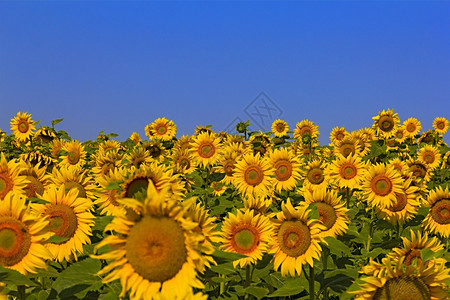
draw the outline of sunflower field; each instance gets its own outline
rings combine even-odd
[[[450,299],[450,256],[448,252],[450,229],[450,151],[442,136],[449,130],[449,120],[436,116],[431,129],[423,130],[421,122],[415,118],[401,119],[391,108],[374,115],[372,127],[349,132],[344,127],[335,127],[329,134],[330,144],[320,146],[318,125],[308,120],[299,121],[292,131],[284,120],[274,120],[269,133],[251,131],[249,121],[237,124],[235,135],[214,131],[211,126],[198,126],[193,135],[177,137],[177,128],[173,121],[161,118],[145,126],[145,139],[135,132],[126,140],[118,141],[116,134],[101,132],[96,140],[80,141],[72,139],[66,131],[57,128],[62,119],[55,120],[46,126],[40,126],[29,113],[20,112],[10,120],[10,134],[0,129],[0,298],[9,299],[344,299],[384,299],[401,300]]]

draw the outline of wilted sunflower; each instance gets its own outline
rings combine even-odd
[[[330,135],[330,139],[331,143],[336,144],[336,142],[341,141],[347,136],[349,135],[349,132],[343,127],[334,127],[331,132]]]
[[[191,148],[190,150],[192,154],[198,165],[200,165],[204,167],[216,165],[219,161],[221,157],[221,147],[219,143],[221,141],[216,137],[208,133],[201,133],[192,140],[191,144]]]
[[[272,185],[274,181],[272,177],[274,170],[267,158],[261,158],[259,153],[255,155],[251,154],[247,154],[243,156],[238,161],[235,166],[233,178],[233,183],[242,195],[255,197],[258,196],[266,196],[272,193],[273,189]]]
[[[7,193],[11,191],[17,194],[25,194],[26,192],[25,188],[29,182],[26,178],[26,176],[20,175],[23,167],[20,163],[17,163],[13,160],[7,161],[3,152],[2,151],[0,158],[0,200],[4,198],[7,194]]]
[[[319,134],[318,127],[318,126],[314,124],[314,122],[307,120],[302,120],[302,121],[296,124],[296,128],[294,130],[294,138],[298,139],[298,140],[302,141],[303,136],[308,135],[312,137],[310,138],[317,138]]]
[[[271,164],[274,169],[274,175],[273,180],[274,188],[277,192],[281,192],[283,190],[293,190],[301,178],[301,174],[300,163],[296,157],[286,148],[282,148],[278,149],[275,149],[269,152],[268,157]]]
[[[304,170],[302,170],[303,179],[303,187],[309,188],[309,187],[313,188],[326,187],[329,181],[329,178],[325,171],[328,165],[327,162],[316,159],[311,161],[310,161]]]
[[[449,122],[446,118],[440,117],[436,117],[433,121],[433,127],[437,133],[444,134],[448,131],[449,127]]]
[[[150,183],[146,192],[146,197],[143,202],[132,199],[120,199],[121,203],[138,213],[118,216],[104,229],[117,234],[106,236],[96,247],[96,249],[109,245],[111,250],[94,258],[108,260],[109,264],[100,271],[97,275],[106,275],[102,281],[106,283],[119,279],[122,286],[120,297],[125,297],[128,291],[131,299],[157,299],[161,297],[167,299],[183,299],[186,294],[192,293],[192,287],[201,288],[205,287],[197,277],[197,267],[205,264],[200,262],[205,255],[201,250],[205,250],[204,237],[198,229],[198,223],[192,220],[188,211],[193,201],[180,201],[171,197],[167,189],[159,191]],[[208,253],[213,249],[206,249]]]
[[[77,189],[72,189],[67,192],[62,188],[59,189],[55,186],[51,186],[40,198],[50,203],[40,206],[37,212],[42,217],[46,217],[49,221],[48,229],[58,237],[65,239],[61,242],[49,243],[45,246],[52,252],[52,257],[59,262],[65,260],[69,261],[73,259],[77,260],[78,253],[83,253],[83,245],[90,244],[90,237],[92,228],[95,222],[95,218],[91,211],[93,208],[93,203],[89,199],[80,197]]]
[[[271,126],[271,130],[275,137],[280,137],[284,136],[288,133],[289,129],[288,123],[280,119],[278,119],[274,121]]]
[[[406,137],[411,138],[415,138],[415,136],[419,133],[422,128],[421,122],[418,119],[414,118],[410,117],[412,118],[409,118],[403,122],[403,126],[406,132]]]
[[[171,165],[174,172],[174,173],[181,174],[189,174],[193,172],[195,170],[196,166],[196,162],[193,157],[191,153],[188,149],[183,150],[177,148],[172,151],[172,154],[171,159],[172,157]]]
[[[95,199],[95,195],[97,188],[92,177],[87,174],[87,170],[83,171],[82,169],[76,168],[68,168],[70,169],[62,168],[54,168],[52,172],[51,180],[57,187],[67,191],[71,189],[78,189],[78,197],[86,198],[92,201]]]
[[[402,193],[402,178],[400,173],[392,166],[381,163],[370,166],[364,176],[362,187],[363,193],[369,205],[372,207],[386,208],[391,207],[397,202],[397,198],[396,193]]]
[[[422,224],[425,230],[435,234],[438,234],[447,239],[450,235],[450,192],[448,186],[445,189],[440,186],[429,192],[425,205],[430,207],[428,214]]]
[[[346,157],[340,154],[335,158],[337,159],[330,164],[327,170],[327,172],[331,182],[342,188],[359,189],[365,173],[367,165],[361,159],[360,155],[350,155]]]
[[[86,152],[84,149],[84,147],[80,142],[76,140],[71,140],[73,141],[66,142],[63,147],[62,150],[68,153],[60,156],[61,161],[59,162],[59,166],[66,168],[77,167],[75,168],[81,167],[85,164]]]
[[[35,126],[30,114],[23,112],[18,112],[16,116],[12,119],[11,118],[10,124],[11,130],[15,137],[15,138],[21,142],[25,142],[30,139],[33,134],[34,129],[35,131]]]
[[[305,200],[302,204],[307,208],[310,204],[315,203],[319,216],[319,221],[326,227],[319,233],[319,237],[324,238],[329,236],[336,237],[343,234],[347,231],[350,220],[347,214],[348,210],[345,206],[345,203],[341,201],[341,197],[337,195],[337,192],[328,190],[324,188],[316,188],[312,192],[308,191],[303,194]]]
[[[164,141],[168,141],[174,138],[176,134],[177,130],[177,128],[174,122],[165,118],[159,118],[154,121],[154,122],[150,124],[149,128],[146,127],[146,134],[150,139],[154,138],[163,140]]]
[[[281,272],[282,276],[288,275],[295,277],[296,272],[299,276],[302,272],[302,266],[308,264],[312,267],[314,259],[319,259],[322,249],[319,243],[321,240],[319,233],[326,228],[316,220],[308,219],[309,210],[304,206],[294,208],[289,199],[281,205],[282,211],[277,214],[277,219],[273,221],[274,225],[273,239],[274,243],[270,253],[275,253],[273,258],[274,268],[277,272],[281,265]]]
[[[220,249],[225,251],[247,255],[246,257],[233,261],[233,267],[237,266],[244,267],[248,265],[254,264],[267,252],[271,245],[272,225],[268,217],[260,214],[255,215],[253,210],[247,210],[244,211],[238,210],[236,215],[230,212],[225,219],[222,226],[222,237],[220,240]]]
[[[394,113],[394,110],[390,109],[386,110],[388,111],[383,110],[383,111],[378,113],[378,115],[373,117],[374,122],[372,127],[375,131],[377,135],[383,138],[388,138],[392,137],[394,133],[398,123],[400,122],[400,120],[397,113]]]
[[[26,176],[26,180],[29,182],[25,188],[25,196],[28,198],[35,197],[44,193],[44,192],[49,186],[52,183],[50,175],[46,173],[46,166],[41,167],[40,164],[34,165],[34,166],[29,163],[24,162],[22,172],[21,170],[20,175]]]
[[[9,192],[0,203],[0,265],[7,268],[13,269],[23,274],[33,273],[37,273],[39,269],[47,267],[45,260],[51,259],[51,254],[44,245],[51,235],[46,229],[49,221],[39,217],[31,213],[29,207],[25,205],[25,197]]]
[[[440,161],[441,155],[438,148],[434,146],[430,145],[426,145],[419,149],[418,156],[418,161],[422,163],[427,165],[427,170],[431,171],[437,168],[440,164],[441,160]]]

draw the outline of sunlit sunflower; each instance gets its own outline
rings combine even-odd
[[[116,150],[113,150],[106,153],[102,151],[98,151],[93,158],[95,163],[91,170],[93,174],[97,176],[102,175],[107,175],[116,168],[119,168],[123,166],[122,160],[124,155]]]
[[[233,184],[243,196],[265,196],[272,193],[273,188],[272,187],[274,170],[267,158],[261,158],[259,154],[254,155],[252,154],[246,154],[236,163],[233,176]]]
[[[226,184],[222,181],[215,181],[211,182],[210,186],[213,190],[212,192],[214,196],[219,196],[223,194],[227,188],[227,184]]]
[[[440,165],[441,159],[441,155],[438,148],[434,146],[430,145],[426,145],[419,149],[418,156],[418,161],[423,163],[427,165],[427,169],[430,171],[434,170],[436,168]]]
[[[409,171],[408,167],[406,163],[406,162],[401,159],[397,157],[395,157],[395,158],[389,161],[388,164],[393,166],[394,168],[395,169],[402,174]]]
[[[149,153],[144,147],[140,146],[136,146],[125,154],[124,159],[126,162],[125,166],[133,166],[137,168],[139,168],[143,163],[144,165],[149,163],[153,160]]]
[[[125,170],[114,169],[106,175],[100,175],[95,177],[95,180],[99,187],[97,194],[98,198],[93,203],[99,206],[100,214],[105,215],[117,215],[124,212],[124,208],[117,202],[118,197],[120,193],[120,188],[110,188],[114,184],[119,187],[124,178],[124,174]]]
[[[394,131],[394,133],[393,138],[395,142],[400,144],[404,142],[408,136],[406,130],[403,124],[402,126],[398,126]]]
[[[66,168],[73,167],[77,167],[75,168],[81,167],[85,164],[86,152],[84,149],[84,147],[80,142],[76,140],[71,140],[73,141],[66,142],[62,150],[68,153],[60,156],[61,162],[60,160],[59,166]]]
[[[383,111],[378,113],[378,115],[373,117],[374,122],[372,127],[375,131],[377,135],[384,138],[388,138],[392,137],[394,133],[398,123],[400,122],[400,120],[397,113],[394,113],[394,110],[390,109],[386,110],[388,111],[383,110]]]
[[[360,143],[355,139],[351,136],[349,136],[344,138],[344,139],[340,141],[336,141],[336,143],[334,147],[334,152],[336,155],[340,154],[346,157],[350,155],[356,155],[354,154],[360,155]]]
[[[271,137],[267,135],[260,131],[259,133],[253,134],[250,138],[250,144],[255,154],[259,153],[262,157],[263,156],[273,148],[274,144]]]
[[[337,159],[328,165],[327,173],[330,179],[330,182],[342,188],[359,189],[361,185],[367,166],[361,159],[360,155],[350,155],[346,157],[340,154],[335,158]]]
[[[191,173],[195,170],[196,166],[196,162],[193,157],[191,153],[188,149],[183,150],[179,149],[177,149],[173,150],[171,158],[172,158],[171,165],[174,172],[174,173],[183,174],[189,174]]]
[[[44,245],[52,235],[45,229],[49,221],[31,213],[29,207],[25,205],[25,197],[9,192],[0,203],[0,265],[7,268],[13,269],[23,274],[33,273],[37,273],[38,269],[47,268],[45,260],[52,259],[51,254]]]
[[[215,132],[211,129],[212,125],[205,125],[207,126],[197,125],[196,128],[193,134],[197,136],[203,133],[209,133],[211,135],[215,134],[213,133]]]
[[[6,132],[1,129],[0,130],[0,143],[3,141],[6,135]]]
[[[57,138],[56,134],[54,129],[49,127],[43,127],[45,126],[38,128],[34,135],[33,139],[37,142],[39,143],[46,144],[50,143],[52,141]]]
[[[411,184],[412,180],[408,179],[402,182],[402,191],[395,193],[396,200],[392,206],[386,208],[378,207],[376,209],[377,214],[378,218],[386,220],[392,224],[395,225],[399,224],[402,225],[407,221],[413,218],[416,214],[420,206],[419,196],[417,187]]]
[[[20,163],[18,163],[13,160],[7,161],[3,152],[2,151],[0,158],[0,200],[4,198],[10,191],[17,194],[26,194],[26,187],[30,183],[26,178],[26,176],[20,175],[23,167]]]
[[[430,170],[427,164],[425,164],[422,162],[418,160],[413,159],[409,159],[406,161],[407,167],[408,165],[409,170],[413,175],[414,176],[420,180],[423,180],[424,182],[428,182],[431,178]]]
[[[261,214],[266,215],[270,218],[273,213],[267,213],[269,208],[271,207],[273,202],[273,198],[269,196],[265,197],[247,197],[243,198],[244,206],[245,208],[249,210],[253,210],[255,215],[257,214]]]
[[[428,214],[422,224],[423,228],[431,233],[438,234],[447,239],[450,235],[450,192],[448,186],[444,189],[440,186],[429,192],[425,205],[430,207]]]
[[[175,136],[177,131],[177,127],[173,121],[165,118],[159,118],[154,121],[154,122],[150,124],[149,128],[146,128],[146,134],[149,138],[153,138],[160,139],[164,141],[172,140]],[[150,134],[147,133],[148,129],[150,132]]]
[[[110,139],[103,141],[98,145],[99,151],[106,153],[110,151],[124,151],[126,150],[118,141],[114,140],[108,140]]]
[[[369,140],[367,140],[367,136],[364,135],[363,130],[358,130],[350,133],[350,136],[356,146],[356,149],[359,156],[362,157],[366,156],[369,153],[371,145]]]
[[[48,155],[44,154],[40,151],[38,150],[34,150],[36,151],[33,151],[22,153],[19,156],[21,160],[34,166],[39,164],[46,167],[47,171],[51,171],[52,168],[57,164],[57,160],[52,158]]]
[[[35,126],[30,114],[23,112],[18,112],[16,116],[12,119],[11,118],[10,124],[11,130],[15,137],[15,138],[21,142],[25,142],[31,138],[35,129]]]
[[[130,136],[129,139],[134,142],[135,145],[138,145],[141,141],[142,140],[140,136],[137,132],[133,132]]]
[[[52,186],[39,197],[49,203],[41,206],[37,211],[41,217],[46,217],[49,221],[47,228],[57,236],[64,239],[60,242],[49,243],[45,246],[52,252],[52,257],[59,262],[65,260],[69,261],[73,259],[77,260],[78,254],[83,254],[83,245],[90,244],[91,229],[95,222],[95,218],[91,211],[93,208],[93,203],[89,199],[79,196],[78,189],[70,189],[67,193],[63,188],[59,188]]]
[[[274,121],[271,126],[271,130],[275,137],[280,137],[284,136],[288,133],[289,129],[288,123],[280,119],[278,119]]]
[[[329,177],[325,171],[328,165],[327,162],[316,159],[308,162],[308,164],[302,172],[303,178],[303,186],[309,188],[307,187],[315,188],[326,187],[329,182]]]
[[[191,147],[191,145],[190,145],[193,140],[191,136],[185,135],[182,136],[176,140],[173,147],[173,150],[189,150]]]
[[[192,288],[204,288],[203,284],[197,277],[197,267],[205,254],[201,251],[205,248],[204,237],[198,228],[198,223],[192,220],[188,211],[193,201],[179,201],[170,197],[170,193],[165,189],[158,191],[150,182],[143,202],[132,199],[125,199],[119,200],[122,204],[137,212],[136,214],[120,215],[115,217],[112,222],[104,229],[117,233],[106,237],[95,247],[98,249],[107,245],[111,247],[109,252],[95,256],[95,258],[107,260],[109,264],[101,270],[97,275],[106,275],[102,281],[106,283],[119,279],[122,286],[120,297],[125,297],[129,291],[129,299],[184,299],[187,293],[192,293]]]
[[[337,192],[328,190],[324,188],[318,188],[310,192],[305,192],[303,195],[306,201],[301,204],[307,207],[314,202],[316,206],[319,214],[319,221],[326,227],[319,233],[319,237],[324,238],[329,236],[336,237],[343,234],[347,231],[350,221],[347,208],[345,208],[345,203],[341,201],[341,197],[337,195]]]
[[[448,269],[443,263],[430,266],[421,262],[418,266],[407,266],[403,264],[403,258],[397,261],[393,261],[390,259],[385,259],[383,265],[376,267],[378,274],[369,275],[362,278],[363,283],[359,284],[359,290],[350,292],[356,295],[355,300],[359,300],[374,299],[379,300],[383,299],[400,300],[412,299],[417,300],[437,300],[448,299],[448,295],[446,292],[446,281],[450,278]]]
[[[369,205],[373,207],[386,208],[391,207],[398,201],[397,198],[396,193],[402,193],[402,178],[400,173],[392,166],[381,163],[375,165],[369,166],[367,172],[365,173],[361,188],[366,199]]]
[[[49,144],[50,148],[50,152],[51,156],[55,159],[58,159],[60,151],[63,149],[65,142],[64,140],[60,139],[53,139]]]
[[[67,191],[71,189],[76,189],[78,192],[78,197],[82,198],[86,198],[92,201],[94,200],[97,188],[92,177],[88,175],[86,170],[75,168],[54,168],[52,172],[51,180],[57,187]]]
[[[318,128],[318,126],[314,124],[314,122],[307,120],[302,120],[302,121],[296,124],[296,128],[294,130],[294,138],[295,138],[301,141],[304,135],[306,134],[314,138],[318,137],[319,133]]]
[[[155,139],[156,140],[147,141],[142,144],[143,148],[148,151],[152,159],[159,162],[163,162],[166,158],[167,154],[167,152],[162,143],[161,140]]]
[[[376,133],[374,129],[370,128],[363,128],[359,130],[358,130],[361,135],[361,136],[366,142],[370,142],[376,139]]]
[[[296,157],[286,148],[282,148],[278,149],[275,149],[268,154],[268,158],[271,164],[274,169],[274,176],[273,180],[274,188],[277,192],[281,192],[283,190],[293,190],[296,186],[298,182],[301,178],[301,174],[300,163]]]
[[[433,127],[437,133],[444,134],[448,131],[449,127],[449,122],[446,118],[440,117],[436,117],[433,121]]]
[[[281,265],[281,272],[282,276],[290,275],[295,278],[296,272],[299,276],[302,272],[302,266],[308,264],[312,267],[314,259],[319,259],[322,249],[319,243],[322,240],[318,234],[326,228],[317,220],[308,218],[309,210],[304,206],[294,208],[289,199],[281,204],[282,211],[277,214],[277,219],[273,221],[274,225],[273,240],[273,246],[269,253],[274,253],[273,261],[274,265],[274,270],[279,270]]]
[[[415,138],[418,133],[419,135],[419,133],[422,128],[421,122],[418,119],[414,118],[411,117],[404,121],[403,124],[404,130],[405,128],[406,137],[411,138]]]
[[[447,151],[443,158],[443,161],[442,168],[450,168],[450,151]]]
[[[341,141],[347,136],[349,135],[349,132],[343,127],[334,127],[331,132],[330,135],[330,139],[331,143],[335,144],[336,142]]]
[[[206,133],[201,133],[193,139],[190,150],[192,154],[198,165],[202,165],[204,167],[212,165],[216,165],[220,159],[222,150],[219,144],[220,140],[213,135]]]
[[[246,257],[233,261],[233,267],[238,266],[243,267],[247,265],[255,264],[257,260],[261,259],[263,255],[268,251],[271,246],[271,239],[273,226],[268,217],[260,214],[255,215],[253,210],[248,210],[242,211],[238,210],[236,215],[230,212],[224,220],[221,230],[222,236],[220,249],[225,251],[247,255]]]
[[[237,153],[233,151],[224,151],[222,156],[221,157],[217,167],[215,169],[216,172],[225,174],[224,178],[222,180],[226,185],[231,184],[233,180],[234,171],[237,161],[241,156]]]
[[[25,195],[27,198],[36,197],[44,192],[49,186],[52,182],[51,177],[46,171],[46,165],[42,166],[39,164],[33,166],[29,163],[23,163],[23,168],[19,175],[26,176],[26,180],[29,182],[25,188]]]

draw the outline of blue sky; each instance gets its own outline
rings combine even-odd
[[[154,2],[146,1],[0,1],[0,128],[9,132],[9,121],[19,110],[31,113],[34,120],[41,120],[41,125],[50,125],[51,120],[65,118],[56,128],[66,130],[71,137],[82,141],[95,138],[100,131],[119,133],[118,140],[124,140],[134,131],[143,135],[145,125],[162,116],[172,120],[179,126],[177,136],[193,133],[196,126],[212,124],[216,131],[223,130],[234,120],[251,120],[255,129],[268,130],[272,119],[282,118],[292,127],[303,119],[314,121],[319,127],[321,144],[328,144],[331,128],[343,125],[348,131],[372,126],[372,118],[381,110],[391,108],[398,113],[402,121],[410,117],[417,117],[425,130],[432,128],[432,120],[438,116],[450,119],[450,1],[318,1],[283,2],[233,1]],[[274,109],[268,111],[261,102]],[[444,139],[449,143],[449,132]]]

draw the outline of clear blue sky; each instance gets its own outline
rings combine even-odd
[[[410,117],[417,117],[425,130],[432,128],[432,120],[438,116],[450,118],[450,1],[379,1],[223,2],[197,1],[193,2],[99,1],[0,1],[0,128],[10,132],[9,121],[19,110],[31,113],[34,120],[41,120],[41,125],[49,125],[52,119],[65,118],[56,128],[66,130],[72,138],[83,140],[94,139],[101,130],[120,134],[117,140],[125,140],[134,130],[143,135],[145,125],[160,117],[171,119],[178,125],[178,135],[193,133],[196,125],[213,124],[216,131],[222,130],[235,119],[249,119],[245,109],[255,117],[255,108],[268,115],[258,102],[251,103],[261,92],[265,93],[280,110],[271,114],[287,121],[292,129],[303,119],[313,120],[319,127],[321,144],[328,144],[331,128],[343,125],[348,131],[372,125],[372,117],[383,109],[394,108],[402,121]],[[269,118],[264,119],[263,129],[269,129]],[[448,133],[444,140],[449,141]]]

